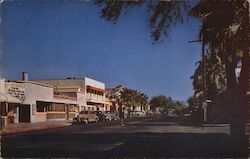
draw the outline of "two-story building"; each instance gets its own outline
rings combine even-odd
[[[86,92],[86,98],[88,111],[90,109],[95,110],[106,111],[110,111],[110,108],[107,101],[106,102],[106,97],[105,84],[102,82],[86,77],[83,79],[85,80]]]
[[[69,78],[65,79],[45,80],[33,80],[36,82],[45,84],[50,85],[54,87],[54,93],[57,95],[70,97],[75,98],[79,106],[79,111],[86,110],[97,111],[95,110],[106,111],[110,110],[107,101],[106,103],[105,92],[105,84],[102,82],[86,77],[84,78]]]

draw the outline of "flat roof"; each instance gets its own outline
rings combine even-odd
[[[10,82],[23,83],[29,83],[42,86],[48,87],[55,88],[54,86],[41,83],[32,81],[28,81],[18,80],[9,80],[6,82]]]

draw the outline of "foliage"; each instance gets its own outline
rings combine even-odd
[[[150,105],[152,110],[155,111],[157,107],[158,108],[162,111],[169,109],[173,109],[178,110],[182,109],[184,106],[185,105],[181,102],[172,100],[172,99],[173,98],[162,95],[157,95],[159,96],[154,96],[150,101]]]
[[[123,88],[122,92],[121,90],[120,100],[122,105],[129,108],[134,106],[137,107],[145,107],[149,104],[148,103],[147,101],[148,99],[147,95],[143,93],[133,89]]]
[[[166,108],[170,108],[172,107],[171,103],[172,105],[172,99],[169,97],[162,95],[157,96],[152,97],[151,101],[150,99],[150,105],[152,110],[154,111],[157,109],[155,108],[159,108],[163,109]]]
[[[194,96],[190,96],[187,100],[189,108],[191,108],[191,109],[196,107],[200,107],[202,102],[202,99],[198,97]]]
[[[129,9],[136,6],[143,6],[147,8],[148,14],[148,25],[150,29],[151,35],[152,40],[153,38],[153,42],[158,42],[161,38],[163,34],[167,37],[170,30],[172,26],[176,25],[178,22],[182,22],[184,21],[184,17],[183,13],[189,8],[190,8],[188,1],[178,1],[174,0],[162,1],[151,1],[141,0],[131,1],[109,0],[96,0],[96,2],[95,3],[101,7],[101,18],[103,18],[114,23],[115,23],[119,20],[118,19],[122,14],[126,14]]]
[[[206,72],[205,70],[206,84],[206,92],[207,98],[211,99],[212,98],[215,96],[219,95],[221,93],[226,90],[226,75],[225,66],[222,62],[221,58],[216,54],[208,53],[205,57],[205,64]],[[203,61],[199,61],[198,64],[198,65],[192,77],[191,78],[193,81],[193,87],[195,91],[195,95],[201,97],[199,96],[203,97],[203,69],[204,65]]]
[[[200,38],[205,42],[203,43],[209,47],[211,52],[218,54],[221,56],[226,67],[227,85],[229,90],[237,87],[234,73],[234,69],[239,59],[243,60],[243,67],[248,67],[247,54],[250,43],[249,14],[249,3],[245,0],[241,0],[239,1],[199,1],[192,9],[190,13],[201,20],[202,26],[200,32]],[[247,75],[243,72],[244,76]]]
[[[173,107],[176,111],[180,111],[180,110],[184,109],[185,105],[184,103],[177,100],[178,101],[173,101]]]

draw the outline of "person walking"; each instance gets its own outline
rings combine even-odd
[[[122,107],[119,112],[119,114],[121,122],[121,126],[125,126],[124,121],[124,113],[125,107]]]

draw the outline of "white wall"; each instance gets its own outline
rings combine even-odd
[[[87,105],[86,100],[86,98],[85,93],[77,93],[77,102],[79,106],[79,110],[80,109],[79,111],[85,110],[84,109],[83,107]]]
[[[0,93],[5,93],[5,79],[0,79]]]
[[[102,89],[106,90],[105,89],[105,84],[104,83],[90,78],[86,77],[85,78],[85,83],[86,87],[87,85]]]
[[[31,118],[30,118],[32,123],[35,122],[36,122],[36,101],[43,101],[52,102],[53,100],[53,89],[52,87],[48,87],[35,84],[31,83],[23,83],[25,90],[25,99],[24,104],[30,105],[30,112]],[[34,105],[33,107],[31,106]]]
[[[34,84],[30,83],[24,83],[25,90],[25,94],[26,100],[25,98],[24,104],[35,103],[37,101],[51,101],[52,103],[53,99],[53,88],[51,87],[47,87]]]

